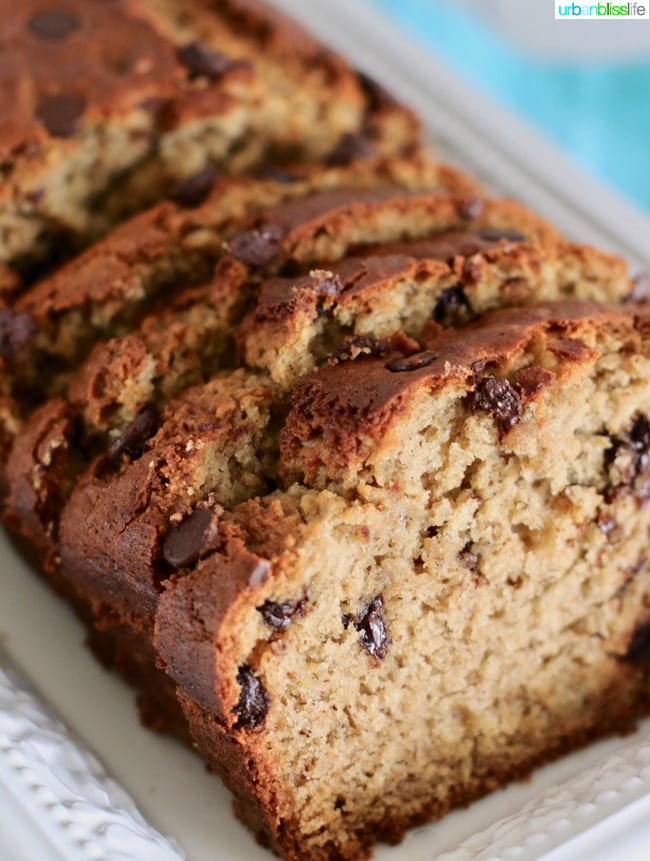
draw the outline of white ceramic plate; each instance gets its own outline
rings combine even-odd
[[[33,574],[0,534],[0,634],[7,654],[0,653],[0,861],[179,861],[269,861],[269,857],[231,815],[229,796],[218,780],[207,773],[200,760],[176,742],[145,730],[137,722],[130,692],[119,680],[104,672],[81,644],[85,634],[70,612]],[[465,85],[359,0],[329,0],[325,3],[274,0],[413,105],[424,118],[440,151],[501,192],[524,199],[573,237],[624,253],[635,266],[647,265],[650,223],[641,213],[578,172],[559,152],[519,121]],[[606,741],[540,770],[531,782],[514,785],[409,836],[399,847],[377,849],[379,861],[638,861],[650,859],[650,721],[634,737]],[[30,681],[22,679],[14,663]]]

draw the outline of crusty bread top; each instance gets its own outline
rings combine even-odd
[[[511,372],[516,361],[536,342],[542,341],[556,357],[560,368],[594,359],[593,345],[608,332],[639,342],[648,336],[650,310],[642,306],[616,306],[587,302],[567,301],[524,308],[510,308],[491,312],[460,330],[431,327],[428,350],[407,356],[391,350],[391,345],[384,345],[377,355],[361,353],[356,361],[336,362],[301,380],[294,388],[291,409],[281,434],[282,468],[286,480],[299,479],[309,484],[322,485],[323,481],[334,480],[354,464],[358,466],[378,440],[423,393],[433,397],[450,387],[461,394],[474,390],[482,376],[501,378]],[[552,375],[539,378],[533,390],[517,394],[517,399],[535,395],[556,377]],[[494,404],[497,423],[499,406]],[[508,429],[507,421],[500,429]]]
[[[182,4],[123,0],[107,3],[84,0],[69,0],[59,8],[41,0],[0,0],[3,28],[0,37],[0,111],[0,158],[6,158],[24,147],[47,144],[48,140],[70,138],[85,123],[143,108],[155,111],[165,107],[171,119],[175,107],[162,101],[177,99],[185,89],[183,112],[194,99],[197,111],[210,89],[211,111],[217,106],[218,95],[227,76],[250,78],[250,65],[239,58],[243,45],[268,57],[289,56],[327,68],[331,83],[345,81],[346,94],[361,102],[362,88],[343,62],[278,12],[250,0],[230,0],[217,5],[198,0]],[[186,45],[199,38],[207,40],[204,54],[198,44],[193,53]],[[215,41],[221,42],[219,53],[215,52]]]

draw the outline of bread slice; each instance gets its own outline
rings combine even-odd
[[[411,113],[276,11],[254,0],[118,0],[109,4],[71,0],[59,9],[31,0],[18,3],[3,0],[3,84],[0,106],[3,122],[0,140],[3,180],[0,196],[0,264],[10,263],[28,271],[34,264],[103,232],[128,212],[154,202],[166,193],[187,197],[196,196],[217,170],[232,173],[256,167],[267,161],[326,160],[342,165],[360,155],[397,154],[410,151],[418,140],[418,124]]]
[[[46,398],[64,392],[71,376],[97,339],[111,338],[137,328],[144,314],[185,290],[183,301],[187,304],[193,286],[209,280],[229,236],[250,225],[253,212],[258,216],[264,211],[313,194],[345,187],[350,200],[355,189],[433,190],[457,192],[459,205],[473,205],[478,186],[458,172],[434,161],[423,151],[408,159],[367,158],[336,167],[297,167],[271,179],[240,178],[215,180],[205,201],[197,208],[166,202],[126,222],[98,243],[25,291],[10,307],[0,308],[0,391],[4,397],[0,405],[0,463],[4,463],[12,439],[24,417]]]
[[[129,233],[132,255],[114,259],[115,237],[110,238],[29,291],[12,312],[14,321],[29,321],[33,329],[6,379],[7,395],[14,395],[27,410],[60,391],[69,379],[67,399],[50,402],[33,413],[18,441],[11,464],[12,516],[30,520],[30,540],[35,540],[33,509],[52,493],[48,473],[54,474],[56,512],[61,502],[60,460],[74,463],[73,475],[98,452],[116,442],[143,410],[161,410],[167,401],[189,385],[209,379],[219,368],[234,366],[234,336],[262,281],[275,273],[310,270],[336,260],[358,246],[369,246],[469,227],[494,231],[478,244],[498,245],[501,228],[515,224],[532,238],[555,243],[557,236],[549,226],[517,203],[485,200],[455,188],[466,183],[453,172],[424,161],[403,171],[400,161],[367,163],[353,175],[357,188],[349,187],[350,172],[315,171],[289,198],[282,183],[243,185],[249,202],[265,191],[268,198],[285,196],[285,201],[250,219],[231,220],[232,207],[223,196],[203,205],[213,221],[200,228],[203,268],[196,259],[196,244],[147,243],[137,231]],[[625,268],[620,260],[603,256],[596,281],[616,295],[627,289]],[[83,357],[93,339],[102,334],[118,335],[95,346],[84,362]],[[170,231],[173,238],[193,236],[183,216],[182,228]],[[199,273],[208,272],[218,262],[208,283],[192,285]],[[240,213],[242,190],[239,182],[232,187],[232,196]],[[437,263],[438,274],[450,272],[444,258]],[[432,190],[411,188],[418,179]],[[420,308],[421,324],[429,313]],[[344,188],[329,187],[343,180]]]
[[[155,556],[158,571],[169,570],[155,618],[155,647],[178,686],[194,743],[235,792],[237,810],[283,858],[317,861],[364,858],[376,839],[398,840],[406,827],[436,817],[596,735],[628,729],[635,717],[647,711],[649,589],[647,548],[650,519],[650,319],[646,311],[570,303],[531,309],[493,312],[463,330],[437,333],[424,351],[407,357],[396,350],[331,365],[298,383],[279,441],[279,471],[286,487],[224,509],[207,494],[170,519]],[[238,450],[246,462],[249,434]]]

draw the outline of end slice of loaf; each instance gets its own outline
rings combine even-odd
[[[0,153],[4,178],[0,194],[0,261],[26,269],[61,252],[62,244],[81,245],[130,212],[148,205],[168,192],[190,199],[216,170],[232,173],[254,168],[266,161],[323,161],[344,165],[357,155],[398,154],[412,150],[418,139],[418,124],[411,113],[276,11],[252,0],[118,0],[109,4],[71,0],[58,9],[33,1],[2,0],[0,7],[5,25],[1,39],[2,69]]]

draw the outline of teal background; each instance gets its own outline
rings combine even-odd
[[[647,60],[627,63],[587,63],[556,62],[528,58],[511,43],[470,12],[431,0],[372,0],[375,4],[434,51],[468,81],[504,103],[545,131],[584,168],[650,211],[650,171],[647,164],[650,147],[650,28]]]

